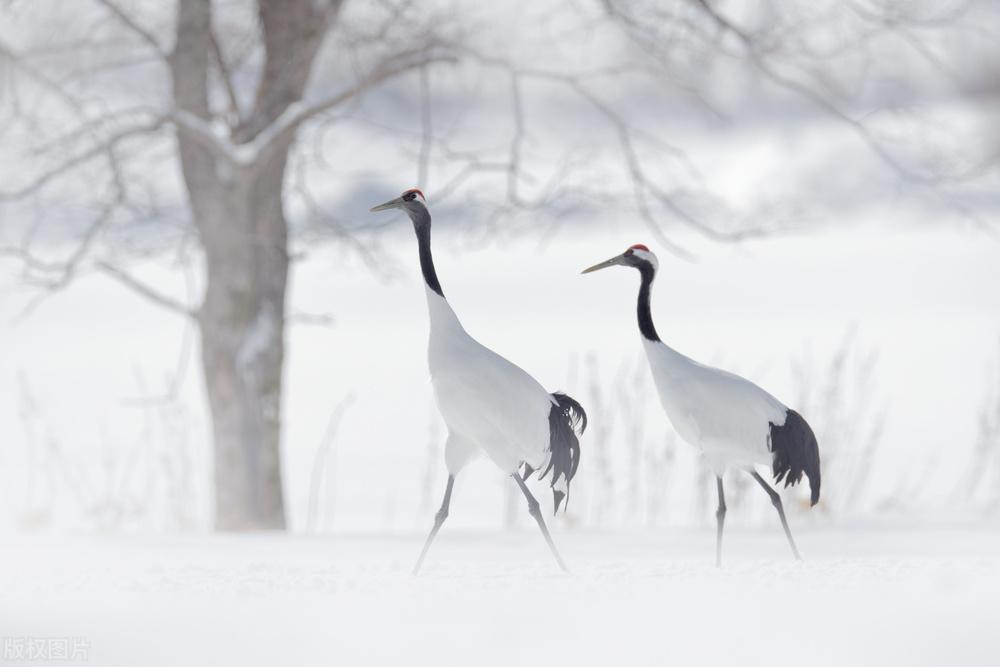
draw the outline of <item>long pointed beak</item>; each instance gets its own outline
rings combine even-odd
[[[375,206],[370,209],[370,212],[378,212],[397,208],[401,207],[403,203],[403,199],[399,197],[379,205]]]
[[[592,266],[582,271],[582,274],[585,274],[621,264],[622,255],[618,255],[605,261]]]

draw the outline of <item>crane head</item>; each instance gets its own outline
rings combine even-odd
[[[416,188],[412,188],[405,191],[398,197],[370,209],[371,212],[376,212],[394,209],[401,209],[405,211],[413,218],[415,214],[426,213],[426,200],[421,190]]]
[[[588,268],[581,272],[585,274],[613,266],[624,266],[636,268],[640,270],[650,268],[655,272],[658,267],[658,262],[655,254],[650,251],[648,247],[642,244],[634,244],[628,248],[625,252]]]

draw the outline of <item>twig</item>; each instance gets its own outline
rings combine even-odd
[[[355,395],[351,392],[335,406],[329,418],[327,426],[315,454],[310,480],[309,501],[307,515],[307,526],[310,531],[316,531],[319,512],[320,491],[327,477],[327,461],[331,454],[336,437],[342,420],[347,410],[355,402]],[[332,512],[332,503],[328,503],[328,511]]]
[[[157,305],[189,318],[197,319],[198,311],[172,298],[161,293],[115,265],[105,260],[96,261],[96,266],[110,276],[125,286]]]
[[[244,120],[243,112],[240,107],[237,95],[232,81],[230,69],[226,61],[219,42],[214,30],[210,30],[210,39],[215,63],[227,97],[231,113],[233,114],[235,121],[234,125],[239,126]]]
[[[101,5],[107,9],[115,18],[143,41],[150,46],[159,57],[165,61],[168,56],[166,52],[163,48],[154,34],[141,26],[136,20],[127,13],[112,0],[95,0]]]

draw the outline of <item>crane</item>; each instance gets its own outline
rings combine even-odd
[[[580,460],[579,437],[586,428],[587,416],[581,405],[567,394],[548,392],[538,381],[519,367],[481,344],[468,334],[445,297],[435,269],[431,247],[431,218],[423,193],[416,187],[385,203],[371,208],[372,212],[400,209],[411,219],[417,240],[420,265],[424,281],[430,324],[428,360],[434,394],[448,432],[445,449],[445,459],[448,475],[443,501],[413,571],[418,574],[430,547],[448,515],[455,477],[471,459],[482,451],[504,472],[511,476],[527,500],[529,513],[535,520],[559,567],[568,571],[546,527],[538,502],[525,483],[528,477],[539,470],[538,480],[552,472],[551,483],[556,513],[564,497],[568,504],[569,485],[577,471]]]
[[[654,326],[650,308],[650,292],[658,267],[657,257],[644,244],[634,244],[621,254],[584,270],[584,274],[614,266],[634,267],[641,274],[636,313],[642,342],[662,406],[674,428],[682,439],[700,450],[715,475],[718,498],[717,519],[716,565],[721,566],[722,540],[726,509],[722,476],[730,468],[747,471],[768,495],[778,515],[794,557],[802,560],[787,522],[780,496],[755,469],[755,465],[770,466],[776,484],[784,480],[785,487],[797,484],[805,473],[809,481],[811,506],[819,501],[821,477],[818,445],[811,428],[799,413],[787,407],[759,386],[737,375],[701,364],[676,351],[661,340]]]

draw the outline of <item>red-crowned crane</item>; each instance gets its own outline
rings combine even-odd
[[[638,324],[643,344],[662,406],[674,428],[684,440],[700,449],[716,476],[718,497],[716,565],[721,565],[722,536],[726,509],[722,476],[730,468],[746,470],[766,492],[777,512],[795,559],[802,560],[787,523],[780,496],[754,469],[755,465],[769,465],[776,482],[784,481],[786,487],[798,483],[804,473],[808,477],[812,506],[818,502],[821,482],[818,446],[812,430],[803,418],[757,385],[737,375],[701,364],[676,351],[661,341],[653,324],[650,307],[650,291],[658,266],[657,258],[645,245],[637,244],[627,249],[624,253],[584,270],[585,274],[616,265],[638,269],[641,278],[637,308]]]
[[[581,436],[586,426],[586,414],[579,403],[567,395],[549,392],[525,371],[481,344],[468,334],[445,298],[435,270],[431,249],[431,219],[423,193],[414,187],[397,198],[372,208],[372,212],[401,209],[410,217],[416,234],[430,320],[428,359],[432,383],[439,410],[448,430],[445,451],[445,462],[449,473],[443,501],[413,571],[417,574],[431,545],[448,514],[455,477],[474,456],[483,451],[505,473],[510,474],[527,500],[529,512],[536,522],[560,568],[566,571],[566,567],[554,544],[543,519],[539,504],[524,482],[533,471],[540,471],[539,480],[550,472],[556,512],[579,466],[580,450],[577,427]]]

